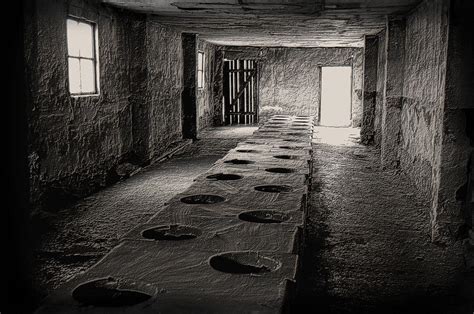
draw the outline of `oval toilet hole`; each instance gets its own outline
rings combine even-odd
[[[282,149],[297,150],[302,150],[302,147],[294,146],[280,146],[278,147]]]
[[[225,201],[225,198],[221,197],[221,196],[205,194],[200,194],[198,195],[194,195],[188,196],[181,198],[181,202],[188,204],[212,204],[219,203]]]
[[[304,131],[308,130],[308,128],[302,127],[292,127],[289,129],[297,131]],[[298,132],[301,133],[305,133],[303,132]]]
[[[250,211],[244,212],[239,214],[238,218],[244,221],[256,223],[281,223],[288,220],[290,218],[289,215],[278,211],[266,210],[258,210],[256,211]]]
[[[267,125],[263,128],[268,129],[278,129],[285,128],[284,126],[279,124],[275,125],[267,124],[269,125]]]
[[[218,174],[213,174],[206,177],[207,179],[214,180],[238,180],[242,178],[242,176],[234,174],[216,173]]]
[[[290,132],[292,133],[287,133],[284,135],[293,136],[300,136],[307,135],[307,133],[301,132]]]
[[[300,157],[295,155],[277,155],[273,156],[274,158],[281,159],[293,160],[300,159]]]
[[[265,169],[265,171],[273,173],[295,173],[296,171],[296,169],[286,168],[267,168],[269,169]]]
[[[155,240],[162,240],[173,241],[188,240],[196,238],[202,234],[201,230],[197,228],[189,226],[177,224],[173,224],[171,225],[166,225],[158,226],[147,229],[142,232],[142,236],[145,238]]]
[[[109,277],[107,278],[98,279],[84,283],[75,288],[72,293],[72,297],[81,304],[89,306],[106,307],[122,307],[135,305],[146,301],[152,297],[152,289],[128,280]]]
[[[256,153],[260,152],[258,150],[250,149],[238,149],[235,151],[242,153]]]
[[[229,160],[223,162],[225,163],[238,164],[251,164],[255,163],[255,161],[239,159],[233,159]]]
[[[291,191],[291,187],[290,186],[282,185],[260,185],[262,186],[258,186],[254,187],[255,190],[263,192],[276,193],[289,192]]]
[[[234,274],[259,274],[271,272],[278,270],[281,266],[280,262],[272,258],[266,256],[258,252],[249,251],[247,252],[228,252],[212,256],[209,261],[210,266],[214,269],[222,272]]]

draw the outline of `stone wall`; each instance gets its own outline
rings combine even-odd
[[[124,12],[98,4],[94,1],[69,1],[45,0],[34,2],[26,13],[25,37],[29,108],[29,156],[31,176],[31,199],[33,204],[51,208],[76,197],[84,196],[117,179],[116,167],[128,161],[136,161],[142,164],[164,152],[170,143],[181,139],[180,97],[181,84],[181,41],[179,33],[148,21],[146,16]],[[98,27],[100,75],[100,92],[99,96],[75,97],[69,96],[68,77],[66,19],[69,14],[96,22]],[[166,111],[166,119],[160,119],[162,113]]]
[[[183,71],[181,34],[178,32],[163,26],[154,21],[147,21],[147,38],[146,42],[147,56],[146,60],[148,69],[147,86],[147,104],[150,109],[150,113],[148,122],[150,126],[150,134],[148,144],[149,155],[147,160],[152,160],[164,154],[173,143],[181,139],[182,134],[181,127],[182,118],[181,111],[181,94],[183,87]]]
[[[197,106],[198,110],[197,119],[198,119],[197,123],[198,131],[210,126],[214,125],[214,117],[218,115],[217,109],[214,102],[214,84],[223,84],[220,82],[215,82],[214,70],[216,69],[216,62],[220,62],[216,58],[216,46],[207,42],[202,40],[198,40],[198,51],[203,52],[205,56],[204,71],[204,84],[203,88],[197,88]],[[218,104],[222,103],[221,99]]]
[[[401,117],[401,133],[399,144],[400,168],[408,174],[419,191],[431,204],[430,212],[433,241],[444,242],[467,237],[467,230],[472,228],[472,211],[469,207],[466,194],[468,185],[470,156],[473,150],[472,120],[474,107],[472,100],[473,73],[472,68],[472,36],[468,36],[467,25],[471,19],[466,14],[468,1],[460,0],[450,1],[437,0],[423,2],[406,17],[403,81],[403,91]]]
[[[378,38],[378,48],[377,71],[376,96],[375,108],[374,127],[374,143],[376,147],[380,147],[382,139],[382,123],[381,119],[382,115],[382,108],[385,96],[384,90],[385,92],[386,70],[385,66],[386,60],[386,31],[384,30],[377,34]]]
[[[244,47],[225,47],[225,59],[257,59],[259,72],[259,109],[260,117],[263,121],[269,116],[275,114],[304,115],[313,115],[318,117],[319,113],[321,70],[322,66],[353,66],[352,83],[352,126],[360,126],[362,119],[362,93],[363,71],[363,50],[359,48],[266,48]]]
[[[360,136],[361,134],[361,142],[367,145],[373,144],[375,131],[374,130],[375,109],[376,103],[377,76],[378,46],[378,36],[365,36],[364,59],[364,81],[363,85],[364,89],[363,98],[363,116]]]
[[[452,0],[449,9],[449,19],[446,68],[445,91],[445,101],[442,121],[443,125],[441,130],[442,146],[438,156],[440,167],[433,173],[439,182],[432,196],[434,213],[433,236],[436,240],[467,238],[470,229],[470,253],[465,259],[470,268],[474,268],[474,234],[472,230],[474,213],[473,185],[469,183],[469,175],[473,179],[474,135],[474,43],[471,30],[474,26],[474,22],[471,15],[474,9],[474,2],[466,0]]]
[[[406,20],[406,46],[403,94],[404,98],[401,119],[401,130],[400,159],[401,167],[409,174],[420,191],[427,198],[431,198],[431,193],[438,181],[436,172],[439,167],[439,149],[441,149],[442,133],[442,122],[445,94],[447,31],[447,9],[446,1],[424,1]]]

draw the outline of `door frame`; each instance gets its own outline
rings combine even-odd
[[[224,59],[223,70],[222,91],[223,89],[223,100],[222,104],[223,108],[223,125],[238,124],[236,123],[231,123],[231,116],[237,116],[242,117],[249,116],[253,117],[253,123],[237,123],[240,124],[257,124],[259,120],[259,97],[260,63],[257,59],[251,58],[246,59]],[[242,93],[236,100],[240,102],[242,97],[247,97],[245,101],[251,101],[253,108],[252,114],[245,114],[245,109],[242,113],[236,112],[232,115],[229,93],[236,93],[237,96],[239,91],[234,91],[236,86],[230,82],[236,82],[237,78],[237,74],[230,77],[231,70],[234,73],[242,73],[253,70],[254,74],[252,75],[253,79],[253,88],[251,97],[246,93],[247,87],[241,91]],[[253,69],[231,69],[230,66],[231,62],[237,62],[236,61],[242,62],[253,61]],[[243,75],[239,75],[239,85],[243,83],[244,81]]]

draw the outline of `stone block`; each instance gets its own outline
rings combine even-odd
[[[216,213],[212,216],[175,215],[173,207],[169,207],[153,217],[147,224],[139,225],[121,239],[126,240],[144,241],[153,243],[164,242],[175,243],[177,248],[183,243],[198,247],[206,247],[206,250],[214,252],[233,251],[258,251],[288,253],[299,254],[302,228],[302,224],[285,223],[284,219],[296,219],[301,217],[277,211],[266,211],[267,215],[263,214],[259,215],[249,211],[230,216],[226,216]],[[261,223],[263,222],[274,222],[272,223]],[[242,220],[238,217],[248,220]]]
[[[220,208],[223,210],[228,206],[232,208],[239,208],[243,210],[260,210],[267,209],[271,210],[290,211],[304,210],[306,208],[307,194],[307,185],[293,186],[291,182],[273,181],[274,182],[259,183],[255,182],[255,185],[243,186],[234,186],[220,181],[203,184],[199,182],[197,182],[184,192],[177,195],[169,201],[170,206],[189,206],[191,209],[197,205],[205,206],[211,208]]]
[[[243,252],[224,252],[217,254],[204,246],[199,248],[185,243],[178,245],[168,242],[125,241],[115,248],[103,259],[85,273],[75,277],[46,299],[45,303],[36,313],[202,313],[280,313],[288,307],[297,270],[298,256],[293,254],[249,251]]]

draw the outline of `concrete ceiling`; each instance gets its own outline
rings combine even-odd
[[[421,0],[261,0],[102,0],[102,2],[118,7],[154,15],[157,22],[167,25],[176,27],[183,31],[198,33],[200,37],[210,42],[221,45],[306,47],[363,47],[363,36],[374,34],[381,30],[385,23],[386,15],[398,15],[406,13],[418,4]]]

